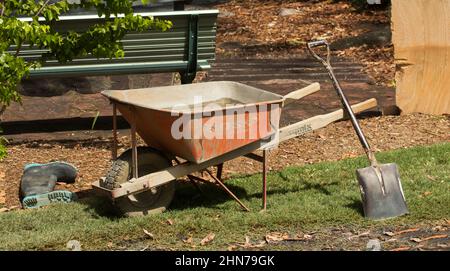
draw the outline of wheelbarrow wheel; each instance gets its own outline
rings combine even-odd
[[[170,204],[174,196],[175,190],[175,180],[163,185],[144,192],[119,198],[115,200],[115,205],[120,212],[126,216],[139,216],[164,212]],[[120,187],[120,184],[127,182],[132,178],[132,151],[129,149],[121,155],[114,162],[104,181],[100,183],[102,187],[109,189]],[[138,147],[138,172],[140,177],[172,166],[172,161],[156,150],[148,147]]]

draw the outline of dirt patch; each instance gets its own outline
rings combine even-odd
[[[377,226],[366,228],[347,226],[341,226],[329,227],[314,231],[301,230],[277,232],[268,232],[263,235],[251,237],[247,236],[240,242],[234,242],[221,249],[232,251],[271,251],[275,250],[290,251],[367,251],[450,251],[450,220],[442,219],[429,223],[422,223],[405,226]],[[177,250],[172,248],[155,246],[146,237],[131,239],[127,238],[115,244],[111,243],[108,247],[113,250],[152,251],[158,251]],[[183,242],[192,243],[192,238],[180,237]],[[191,248],[195,250],[196,246],[194,244]]]
[[[96,181],[107,173],[111,163],[110,158],[111,138],[101,138],[78,142],[67,141],[63,142],[47,141],[32,142],[8,146],[8,157],[0,163],[0,172],[5,172],[4,179],[0,174],[0,203],[10,207],[19,205],[18,197],[20,180],[24,166],[28,163],[35,162],[43,163],[55,160],[67,161],[79,168],[79,176],[75,184],[68,185],[64,184],[58,185],[56,189],[68,189],[74,191],[88,191],[92,182]],[[278,170],[288,166],[309,164],[324,161],[331,161],[358,156],[364,154],[349,121],[342,121],[331,125],[299,138],[292,139],[281,144],[278,149],[271,151],[269,155],[270,170]],[[446,117],[417,114],[398,116],[386,116],[361,120],[361,124],[374,150],[381,151],[450,141],[450,119]],[[232,161],[225,163],[224,172],[226,178],[234,174],[248,174],[261,172],[261,164],[252,160],[244,158],[238,158]],[[130,146],[128,136],[120,137],[120,151],[124,150]]]
[[[348,250],[355,251],[366,250],[407,251],[417,251],[428,250],[439,251],[441,250],[446,251],[450,250],[450,225],[448,220],[443,220],[428,224],[423,223],[406,227],[378,227],[370,229],[351,229],[348,227],[338,227],[322,229],[320,231],[288,233],[270,233],[265,236],[266,243],[258,248],[248,247],[249,250],[314,250]],[[267,242],[269,236],[276,236],[275,241],[271,241]],[[247,249],[237,246],[230,246],[236,250],[242,250]]]

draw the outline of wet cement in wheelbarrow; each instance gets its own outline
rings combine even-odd
[[[201,104],[189,104],[183,107],[190,111],[194,112],[194,109],[199,108],[203,109],[204,108],[218,108],[225,109],[231,107],[244,105],[247,104],[243,102],[236,99],[226,97],[224,98],[217,99],[215,100],[202,102]],[[161,109],[165,110],[177,110],[177,106],[173,106],[171,107],[167,107]]]

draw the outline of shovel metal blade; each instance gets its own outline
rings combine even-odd
[[[356,170],[357,178],[361,189],[361,193],[365,217],[376,220],[397,217],[408,213],[406,202],[400,180],[398,169],[396,163],[391,163],[387,164],[380,164],[378,168],[381,172],[382,179],[384,183],[384,190],[377,174],[376,169],[372,166]]]

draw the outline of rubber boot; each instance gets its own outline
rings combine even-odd
[[[24,170],[24,175],[28,171],[33,169],[37,169],[42,172],[49,173],[47,174],[55,175],[57,179],[57,182],[74,183],[77,176],[77,171],[76,167],[69,163],[56,161],[57,162],[52,162],[44,164],[32,163],[25,165]]]
[[[26,165],[24,169],[24,173],[21,180],[20,195],[22,202],[24,208],[35,208],[47,205],[53,202],[70,202],[76,199],[76,194],[66,190],[61,190],[53,191],[57,181],[60,182],[73,183],[75,180],[77,175],[77,171],[75,167],[67,163],[61,162],[54,162],[46,164],[37,164],[35,163]]]

